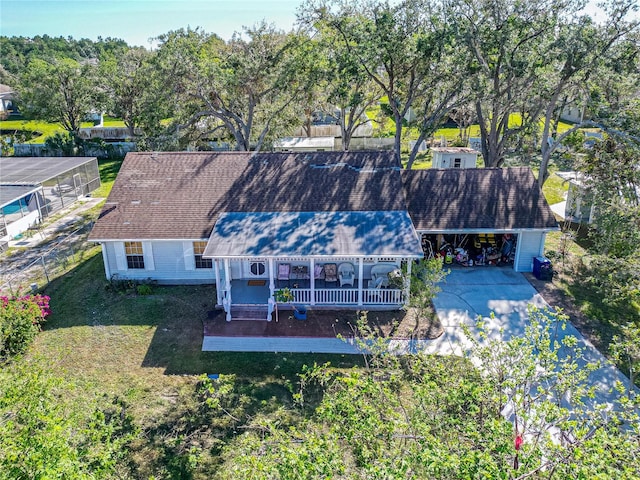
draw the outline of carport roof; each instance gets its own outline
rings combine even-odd
[[[527,166],[506,168],[451,169],[402,170],[402,177],[406,194],[408,210],[416,230],[437,232],[468,231],[549,230],[558,228],[558,224],[552,211],[545,199],[531,170]]]
[[[219,216],[204,253],[203,257],[308,257],[345,256],[422,257],[422,247],[408,215],[405,211],[384,211],[352,212],[237,212],[224,213]]]
[[[0,184],[5,185],[37,185],[51,178],[96,159],[96,157],[4,157],[0,159]]]

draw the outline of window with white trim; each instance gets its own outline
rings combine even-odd
[[[252,261],[249,266],[250,274],[254,276],[261,276],[265,274],[266,270],[266,263],[263,261]]]
[[[193,241],[193,248],[195,264],[195,269],[209,269],[213,268],[213,263],[212,259],[203,258],[202,256],[206,247],[207,241]]]
[[[456,168],[461,168],[462,164],[462,159],[460,158],[455,158],[453,163],[453,167]]]
[[[144,269],[145,265],[143,251],[142,242],[124,242],[127,265],[127,269]]]

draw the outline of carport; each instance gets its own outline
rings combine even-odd
[[[507,256],[507,263],[511,263],[516,272],[528,272],[533,270],[533,258],[543,254],[546,234],[559,228],[554,215],[543,195],[531,170],[527,167],[506,168],[446,169],[408,170],[402,171],[409,212],[417,232],[422,236],[425,255],[440,252],[444,242],[451,245],[454,255],[457,248],[465,248],[474,263],[487,247],[493,245],[498,252],[496,263],[505,263],[502,249],[507,238],[512,242],[512,249]],[[491,259],[485,264],[494,264]]]

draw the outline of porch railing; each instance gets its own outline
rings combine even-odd
[[[311,304],[320,305],[358,305],[358,289],[317,289],[313,292],[311,289],[291,288],[294,303],[309,305]],[[363,296],[362,301],[364,305],[401,305],[404,301],[403,291],[399,289],[362,289]],[[315,298],[312,302],[312,296],[315,292]]]

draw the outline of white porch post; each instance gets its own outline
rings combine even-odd
[[[407,258],[407,273],[405,283],[405,293],[404,291],[405,297],[405,305],[408,305],[410,300],[410,289],[411,277],[412,265],[413,259],[409,258],[408,260]]]
[[[310,262],[309,276],[310,284],[310,303],[311,305],[315,305],[315,259],[311,257]]]
[[[220,276],[220,265],[218,260],[214,260],[215,275],[216,289],[216,299],[217,305],[221,305],[222,303],[222,288]]]
[[[231,316],[231,307],[232,303],[231,294],[231,289],[230,266],[229,259],[225,257],[224,261],[226,290],[226,295],[223,301],[223,304],[225,308],[226,314],[226,321],[231,321],[232,317]]]
[[[269,283],[270,297],[273,297],[275,293],[274,270],[274,263],[273,258],[269,258],[268,260],[269,274]]]
[[[363,305],[363,284],[364,280],[363,275],[363,260],[362,256],[359,260],[358,282],[358,305],[361,306]]]

